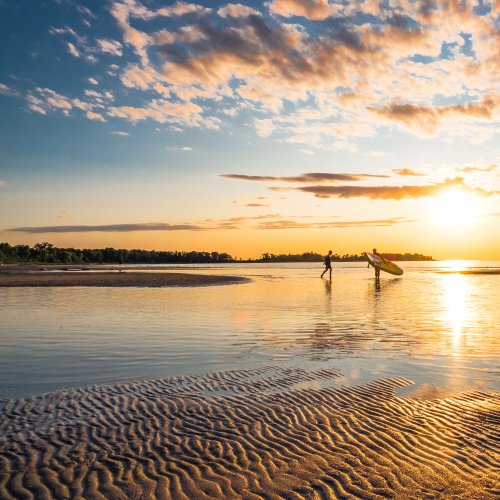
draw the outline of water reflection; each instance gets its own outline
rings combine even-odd
[[[362,364],[370,375],[382,376],[382,372],[414,378],[420,373],[430,373],[429,362],[453,378],[461,371],[474,371],[476,377],[497,379],[492,369],[500,359],[500,340],[496,334],[500,316],[500,276],[437,275],[428,270],[446,267],[446,263],[421,263],[421,267],[406,268],[404,277],[382,276],[378,284],[362,263],[334,266],[333,280],[318,280],[317,267],[310,265],[260,268],[214,269],[215,274],[236,274],[252,278],[252,283],[232,286],[186,289],[0,289],[0,315],[2,319],[0,338],[0,387],[38,387],[40,392],[48,385],[60,388],[126,379],[169,376],[192,372],[206,373],[214,370],[255,366],[272,362],[299,364],[344,364],[345,371],[354,371]],[[468,263],[471,268],[485,263]],[[400,359],[407,360],[405,365],[397,364]]]

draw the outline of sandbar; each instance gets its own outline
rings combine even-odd
[[[253,370],[235,370],[67,390],[22,399],[0,401],[0,498],[88,499],[213,500],[222,499],[267,500],[371,499],[494,499],[500,492],[500,395],[474,391],[429,401],[396,397],[395,389],[413,384],[402,377],[374,381],[365,385],[315,388],[321,383],[342,376],[334,368],[312,372],[297,368],[268,367]]]
[[[171,272],[109,272],[105,271],[95,272],[44,272],[30,271],[28,272],[18,272],[0,273],[0,287],[177,287],[218,285],[240,283],[250,281],[246,278],[231,276],[202,275],[198,274]]]
[[[464,270],[462,271],[440,271],[437,273],[442,274],[453,274],[472,275],[496,275],[500,274],[500,270]]]

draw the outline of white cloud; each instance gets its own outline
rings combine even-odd
[[[125,132],[121,132],[119,131],[117,132],[111,132],[111,134],[113,134],[123,136],[129,136],[130,134]]]
[[[97,113],[94,113],[90,111],[88,111],[86,117],[92,120],[98,120],[103,122],[107,121],[103,118],[103,116]]]
[[[193,149],[189,147],[188,147],[183,147],[182,150],[184,150],[189,151]]]
[[[66,210],[62,210],[58,216],[56,217],[59,218],[66,218],[71,216],[71,214],[70,212]]]
[[[13,90],[9,87],[5,85],[0,83],[0,94],[6,95],[9,96],[19,96],[20,94],[16,91]]]
[[[116,56],[122,56],[122,45],[119,41],[111,40],[95,39],[99,45],[100,51],[103,53],[109,53]]]
[[[218,11],[218,15],[224,18],[229,17],[247,17],[251,15],[256,15],[260,16],[261,14],[260,12],[249,7],[241,4],[227,4],[226,6],[220,7]]]
[[[76,57],[80,57],[80,54],[76,48],[73,44],[68,42],[67,44],[68,48],[68,52],[75,56]]]
[[[89,21],[85,19],[82,20],[83,24],[84,24],[89,27],[91,27],[91,25]]]
[[[297,151],[307,154],[313,155],[314,153],[313,151],[306,149],[301,149],[297,150]]]
[[[93,78],[89,78],[88,81],[93,84],[96,85],[98,85],[98,81]]]

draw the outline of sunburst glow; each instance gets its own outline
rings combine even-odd
[[[480,207],[480,201],[478,197],[459,193],[453,193],[444,195],[434,200],[435,212],[435,221],[440,223],[449,224],[466,224],[472,222],[473,220],[478,214]]]

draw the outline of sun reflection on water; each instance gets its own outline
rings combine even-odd
[[[462,335],[464,327],[464,323],[466,315],[465,304],[465,281],[464,276],[458,274],[446,275],[444,281],[444,301],[447,307],[450,324],[453,334],[457,337]]]

